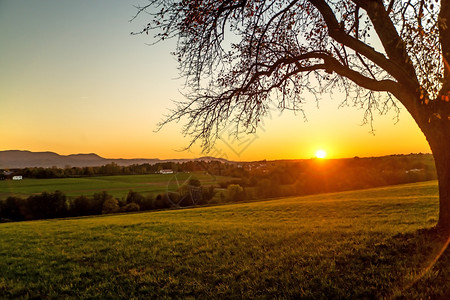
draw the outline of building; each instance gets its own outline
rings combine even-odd
[[[160,174],[172,174],[175,172],[171,169],[162,169],[161,171],[160,169]]]

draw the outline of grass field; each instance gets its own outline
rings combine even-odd
[[[289,298],[312,299],[372,299],[376,298],[445,299],[450,295],[450,254],[447,250],[436,264],[432,264],[446,242],[427,228],[434,226],[438,214],[437,183],[428,182],[360,191],[280,199],[258,202],[199,208],[69,219],[0,224],[0,298],[173,298]]]
[[[187,180],[192,177],[199,179],[204,186],[214,185],[221,181],[230,180],[230,177],[214,176],[200,172],[196,173],[160,174],[138,175],[109,176],[71,178],[43,179],[26,179],[19,181],[0,181],[0,199],[5,199],[9,196],[13,196],[26,197],[32,194],[36,194],[44,192],[53,192],[59,189],[69,197],[82,195],[89,196],[98,192],[105,191],[119,198],[126,196],[130,189],[143,194],[153,194],[176,190],[177,186],[182,184]]]

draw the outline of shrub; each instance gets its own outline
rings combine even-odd
[[[126,199],[126,203],[128,204],[133,202],[139,205],[140,205],[145,201],[145,197],[139,193],[134,191],[130,190],[128,194]]]
[[[160,209],[167,208],[171,207],[167,194],[158,194],[156,198],[153,201],[152,205],[153,209]]]
[[[68,211],[66,205],[66,196],[60,191],[55,191],[54,193],[50,193],[44,192],[39,195],[33,195],[27,198],[27,209],[30,214],[26,218],[33,219],[41,219],[50,218],[65,217]]]
[[[268,198],[273,197],[279,195],[280,191],[280,185],[277,183],[271,180],[266,178],[259,181],[256,187],[257,193],[260,199],[261,198]]]
[[[8,220],[15,221],[20,221],[25,219],[26,205],[26,200],[23,199],[18,197],[10,196],[5,200],[0,202],[0,221],[4,221]]]
[[[221,190],[217,192],[216,192],[214,196],[208,203],[213,204],[220,204],[225,202],[226,200],[227,194],[226,196],[226,192],[227,191]]]
[[[230,184],[227,189],[227,200],[230,202],[244,201],[245,199],[245,193],[243,189],[240,185],[236,184]]]
[[[111,196],[104,201],[102,208],[102,214],[106,214],[118,212],[120,209],[119,204],[117,199]]]
[[[93,214],[93,210],[91,206],[91,202],[92,200],[87,197],[82,195],[82,196],[77,197],[71,202],[70,209],[70,214],[73,216],[80,216]]]
[[[183,185],[178,189],[178,193],[172,193],[169,192],[168,194],[170,198],[175,204],[177,203],[181,206],[188,206],[198,204],[202,201],[202,188],[200,187],[189,185]],[[175,196],[178,196],[178,200],[174,202],[174,195],[172,194],[175,194]]]
[[[108,199],[113,198],[113,196],[108,194],[106,191],[104,191],[100,193],[95,193],[93,198],[90,202],[90,208],[91,214],[102,214],[104,201],[105,202]]]
[[[201,198],[197,204],[201,205],[204,204],[208,203],[214,196],[215,194],[214,186],[210,185],[208,188],[204,187],[201,188]]]
[[[122,207],[120,209],[121,212],[129,212],[138,211],[140,210],[140,206],[137,204],[133,202],[132,202],[130,203],[129,203]]]
[[[192,178],[190,178],[188,182],[188,185],[191,186],[196,187],[200,187],[201,185],[201,184],[200,180],[194,177]]]
[[[147,195],[142,201],[141,203],[137,203],[140,207],[140,211],[149,210],[153,209],[153,204],[154,198],[153,200],[153,195]]]

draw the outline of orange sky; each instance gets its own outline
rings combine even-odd
[[[128,1],[68,1],[34,1],[17,0],[0,2],[0,150],[54,151],[60,154],[95,153],[108,158],[193,158],[205,155],[195,146],[190,152],[180,151],[190,140],[181,134],[182,123],[170,125],[155,133],[156,125],[173,105],[171,100],[182,100],[183,81],[175,79],[178,75],[175,60],[169,53],[175,47],[173,42],[152,46],[145,45],[151,41],[145,36],[130,36],[129,32],[139,30],[146,19],[128,22],[136,9]],[[430,151],[423,135],[404,108],[396,125],[394,112],[376,118],[374,125],[376,135],[371,135],[369,126],[361,126],[363,111],[350,107],[338,109],[342,95],[323,95],[319,110],[313,102],[305,106],[308,122],[290,112],[280,112],[275,107],[263,121],[263,126],[253,135],[242,135],[238,141],[224,133],[210,154],[235,160],[288,159],[313,157],[316,150],[323,147],[331,158],[373,156]]]

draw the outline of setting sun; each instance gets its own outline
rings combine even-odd
[[[326,155],[327,155],[325,150],[320,149],[318,150],[317,150],[315,154],[316,158],[318,158],[322,159],[326,157]]]

